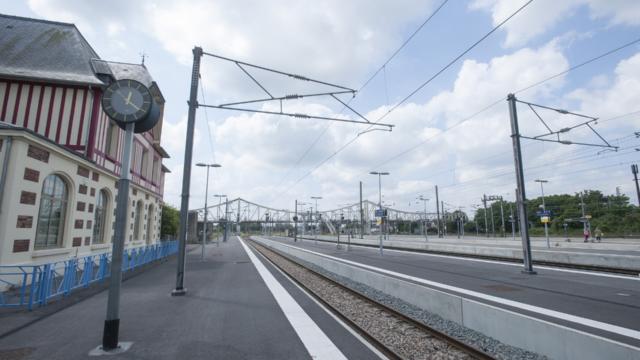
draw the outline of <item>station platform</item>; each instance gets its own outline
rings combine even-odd
[[[575,238],[570,239],[555,237],[550,237],[550,248],[547,247],[546,237],[531,237],[531,245],[533,250],[545,250],[559,252],[587,252],[607,254],[629,254],[640,256],[640,239],[627,239],[617,238],[605,239],[601,242],[584,242],[583,239]],[[508,237],[490,237],[471,235],[460,237],[449,235],[440,239],[434,235],[429,235],[427,239],[422,235],[398,235],[390,234],[384,241],[391,246],[401,246],[405,244],[424,244],[485,247],[492,248],[522,248],[520,237],[512,238],[510,233]],[[379,235],[364,235],[362,240],[357,235],[352,238],[352,243],[377,244],[379,240]],[[317,235],[317,239],[336,241],[337,235]],[[316,238],[312,233],[298,236],[308,239]],[[345,240],[348,236],[341,234],[341,241]]]
[[[416,283],[551,322],[640,348],[640,277],[541,266],[535,267],[536,275],[523,274],[521,264],[452,256],[385,249],[382,256],[376,248],[352,245],[349,250],[344,242],[339,250],[335,243],[303,239],[294,243],[292,238],[268,237],[268,239],[291,246],[329,256],[333,259],[343,260],[354,266],[358,266],[406,281]]]
[[[597,267],[603,269],[618,269],[636,274],[640,273],[640,240],[634,239],[608,239],[600,243],[585,243],[576,239],[568,242],[563,238],[551,238],[549,249],[544,238],[531,238],[531,248],[534,261],[541,261],[549,263],[562,263],[584,267]],[[492,238],[469,236],[459,238],[450,236],[442,238],[430,236],[426,240],[424,236],[398,235],[390,235],[383,240],[384,247],[441,253],[485,257],[502,258],[521,261],[523,255],[521,240],[517,238]],[[378,247],[380,237],[376,235],[365,235],[362,240],[357,236],[351,237],[351,243]],[[317,235],[307,234],[298,236],[306,240],[315,239],[333,242],[337,241],[337,235]],[[348,237],[344,234],[340,236],[340,242],[347,242]]]
[[[173,298],[170,293],[175,285],[176,265],[175,257],[124,282],[122,286],[120,314],[120,341],[134,343],[126,352],[107,358],[140,359],[365,359],[385,358],[381,354],[349,329],[259,255],[254,253],[236,237],[218,245],[207,245],[205,259],[201,260],[199,250],[188,252],[185,279],[186,296]],[[106,306],[107,292],[103,291],[80,302],[49,315],[26,327],[0,338],[0,359],[80,359],[95,358],[87,355],[101,343]]]

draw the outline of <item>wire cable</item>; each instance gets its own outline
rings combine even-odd
[[[210,148],[212,155],[212,159],[215,164],[216,159],[214,146],[213,141],[213,139],[208,117],[207,108],[205,107],[204,109],[205,119],[207,126]],[[200,82],[202,102],[206,104],[206,97],[203,82],[200,78],[199,84]],[[200,73],[199,76],[201,78]]]
[[[392,112],[431,82],[450,67],[461,58],[487,38],[496,31],[517,14],[534,1],[530,0],[513,13],[493,28],[473,44],[456,57],[427,80],[415,89],[369,126],[367,130],[381,121]],[[343,145],[337,150],[307,172],[292,185],[284,191],[279,193],[278,196],[284,193],[295,186],[321,166],[339,153],[359,138],[357,135],[352,139]],[[494,104],[480,111],[485,111]],[[454,127],[458,125],[457,123]]]
[[[424,27],[444,6],[449,0],[444,0],[422,23],[401,45],[363,84],[357,91],[355,95],[347,102],[347,105],[351,103],[357,94],[365,88],[382,70],[386,70],[386,67],[392,60]],[[334,123],[328,123],[325,127],[296,161],[294,164],[278,183],[275,188],[279,188],[292,171],[296,169],[301,162],[315,146],[333,124]],[[346,106],[341,109],[339,113],[342,113],[346,108]],[[386,71],[385,73],[385,84],[386,82]],[[388,93],[387,98],[388,100]]]
[[[566,70],[560,72],[515,91],[514,94],[518,94],[545,83],[582,67],[595,61],[615,53],[639,42],[640,42],[640,38],[637,39],[615,48],[597,56],[587,60]],[[436,134],[424,140],[397,154],[392,156],[376,166],[381,166],[420,147],[434,138],[474,118],[484,112],[504,101],[504,98],[500,98],[490,104],[482,109],[463,119],[456,123],[452,126],[444,129],[441,133]],[[599,120],[600,123],[616,120],[622,117],[638,113],[640,113],[640,109],[637,112],[629,113],[605,120]]]

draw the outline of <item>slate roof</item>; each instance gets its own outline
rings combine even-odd
[[[164,99],[157,85],[144,65],[102,60],[82,35],[74,24],[0,14],[0,77],[29,80],[46,80],[63,83],[104,86],[108,77],[103,77],[101,71],[108,67],[106,71],[116,79],[134,79],[144,84],[152,90],[154,96],[159,103],[164,103]]]
[[[67,83],[94,85],[105,85],[95,75],[90,65],[91,58],[100,58],[79,31],[73,24],[34,19],[0,14],[0,76],[21,79],[44,79]]]

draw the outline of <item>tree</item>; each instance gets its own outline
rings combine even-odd
[[[179,211],[175,208],[169,205],[164,204],[162,209],[161,224],[161,238],[163,239],[167,237],[173,237],[177,236],[179,225]]]

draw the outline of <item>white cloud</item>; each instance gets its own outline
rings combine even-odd
[[[568,68],[569,63],[560,44],[582,35],[571,34],[536,48],[525,48],[486,60],[464,60],[453,84],[424,102],[405,103],[385,119],[398,125],[393,132],[369,132],[282,196],[276,196],[355,135],[362,128],[334,123],[321,141],[287,177],[282,187],[276,186],[327,123],[256,114],[208,112],[215,122],[215,160],[224,166],[212,174],[210,192],[242,197],[273,206],[292,208],[293,198],[306,199],[311,195],[323,195],[325,206],[355,201],[359,180],[365,181],[365,197],[377,199],[377,182],[367,171],[422,140],[426,143],[380,166],[393,174],[383,180],[384,192],[398,204],[407,204],[419,194],[429,196],[434,184],[442,184],[441,196],[449,203],[472,204],[482,193],[513,194],[513,161],[506,101],[449,131],[443,131],[476,111],[516,90]],[[76,0],[29,0],[29,6],[39,15],[51,19],[76,22],[83,33],[100,41],[90,41],[108,52],[103,57],[121,56],[123,45],[131,57],[143,43],[166,51],[152,61],[168,63],[164,69],[178,68],[188,74],[192,46],[200,45],[210,52],[350,86],[372,71],[406,35],[406,30],[432,10],[434,1],[381,2],[372,7],[368,1],[342,2],[335,0],[313,2],[273,1],[192,1],[188,3],[165,0],[144,3],[121,0],[99,3]],[[518,95],[524,99],[549,104],[556,102],[577,104],[581,111],[605,117],[633,110],[640,85],[640,59],[637,55],[619,63],[614,74],[599,74],[582,89],[573,89],[569,95],[563,93],[568,85],[562,77]],[[638,25],[640,1],[567,0],[563,1],[538,0],[506,25],[506,47],[520,46],[551,31],[554,26],[587,5],[591,17],[608,20],[611,25]],[[185,94],[173,88],[187,89],[188,75],[169,77],[157,73],[168,101],[164,127],[162,144],[173,157],[164,163],[174,172],[166,177],[166,202],[179,204],[186,123],[183,115]],[[208,59],[202,71],[209,99],[236,98],[241,90],[245,99],[260,92],[235,66]],[[533,167],[548,164],[554,174],[571,164],[553,167],[553,160],[573,152],[569,147],[525,145],[526,161]],[[470,7],[488,11],[496,24],[525,1],[477,0]],[[211,159],[211,154],[200,108],[194,146],[194,162]],[[202,169],[192,170],[192,207],[202,206],[205,180]],[[306,102],[292,105],[288,109],[332,116],[338,111],[325,103]],[[257,72],[256,76],[279,92],[292,87],[291,83]],[[549,191],[573,191],[580,181],[566,177]],[[368,118],[376,119],[389,109],[385,106],[363,111]],[[523,130],[534,129],[523,114]],[[542,173],[537,169],[526,176]],[[129,41],[135,35],[137,43]]]
[[[227,0],[213,2],[200,0],[187,2],[165,1],[148,6],[145,11],[149,20],[148,32],[184,64],[190,64],[192,57],[191,50],[193,45],[199,45],[209,52],[332,82],[351,85],[371,70],[371,66],[378,63],[400,39],[400,32],[406,24],[422,18],[431,10],[433,1],[403,1],[401,5],[390,2],[382,2],[372,6],[365,0],[345,2],[334,0],[310,2],[298,2],[285,0],[240,2]],[[250,85],[250,81],[234,66],[207,58],[204,64],[203,77],[211,89],[218,94],[232,92],[242,84]]]
[[[504,44],[507,48],[525,45],[528,41],[552,30],[557,23],[573,16],[577,9],[583,6],[588,6],[592,18],[601,18],[608,19],[612,25],[640,25],[640,2],[633,0],[565,0],[560,1],[552,0],[535,0],[525,9],[504,25],[507,35]],[[518,1],[510,0],[476,0],[471,5],[471,9],[480,9],[491,12],[494,26],[498,24],[527,2],[524,0]]]

